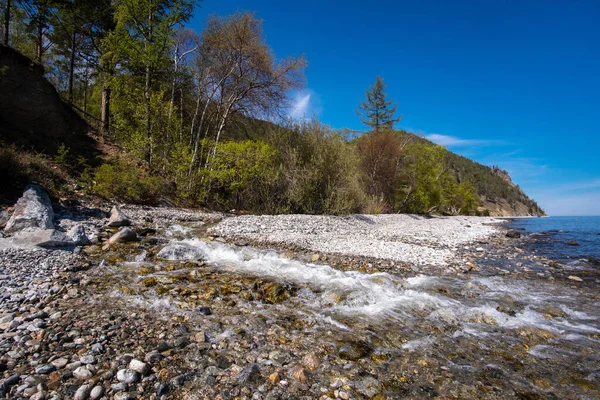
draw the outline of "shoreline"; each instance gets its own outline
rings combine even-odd
[[[416,218],[409,216],[330,217],[316,216],[301,217],[301,228],[318,230],[309,234],[324,240],[325,233],[335,236],[338,223],[344,232],[354,229],[354,239],[369,236],[388,244],[390,238],[412,238],[403,255],[438,246],[452,255],[445,263],[422,265],[361,255],[327,253],[301,247],[303,234],[277,243],[253,241],[251,236],[211,236],[223,223],[237,225],[240,217],[248,220],[241,228],[269,219],[297,220],[298,216],[252,216],[236,217],[181,209],[123,206],[123,212],[130,217],[136,229],[157,228],[157,232],[136,243],[119,245],[104,251],[97,245],[86,246],[79,255],[60,250],[0,250],[2,295],[0,299],[0,393],[37,400],[79,395],[76,399],[89,399],[93,390],[110,399],[190,399],[189,395],[210,397],[274,399],[281,398],[362,399],[389,392],[409,398],[422,398],[422,387],[432,387],[431,381],[442,379],[462,398],[480,398],[490,394],[468,383],[469,377],[453,378],[446,373],[441,362],[411,349],[420,342],[410,328],[403,335],[400,348],[379,353],[380,339],[368,333],[374,324],[341,319],[351,330],[296,314],[293,304],[301,300],[302,286],[267,277],[238,274],[234,270],[217,268],[200,261],[158,261],[155,253],[191,226],[191,236],[199,235],[210,242],[230,242],[234,251],[242,251],[252,244],[267,250],[275,248],[283,256],[320,271],[331,265],[333,271],[349,271],[347,277],[369,278],[373,273],[387,272],[405,286],[424,279],[442,279],[435,293],[459,299],[463,296],[445,282],[485,281],[488,276],[527,278],[544,285],[564,280],[557,273],[540,275],[538,270],[524,271],[520,267],[513,270],[486,265],[503,259],[512,264],[518,263],[519,252],[511,249],[527,238],[507,239],[505,223],[486,225],[497,218]],[[83,221],[87,230],[96,229],[101,243],[113,232],[105,227],[106,213],[81,216],[74,211],[57,213],[62,229]],[[430,232],[450,232],[449,237],[414,239],[414,232],[421,232],[426,225]],[[293,225],[274,223],[271,235],[286,239],[280,233]],[[438,327],[425,320],[414,327],[434,333]],[[306,221],[322,222],[329,232],[320,231]],[[547,269],[549,261],[533,258],[522,263],[536,262]],[[413,226],[398,234],[398,222]],[[507,396],[512,388],[506,383],[498,384]],[[564,282],[581,287],[582,283],[569,281],[565,275]],[[140,252],[150,258],[137,262]],[[265,300],[283,293],[282,299]],[[535,337],[547,335],[541,328]]]

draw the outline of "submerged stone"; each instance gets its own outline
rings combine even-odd
[[[373,352],[372,346],[365,342],[359,341],[353,342],[345,342],[338,350],[338,355],[343,359],[353,361],[360,359],[369,355]]]

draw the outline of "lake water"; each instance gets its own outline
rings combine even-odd
[[[531,234],[531,248],[538,253],[553,259],[562,260],[576,259],[589,257],[600,258],[600,215],[591,217],[564,217],[530,218],[517,219],[512,222],[510,227],[514,229],[522,229],[527,233]],[[578,245],[573,245],[573,240]]]

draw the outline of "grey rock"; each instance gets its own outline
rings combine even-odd
[[[105,353],[104,352],[104,346],[100,343],[96,343],[91,346],[91,352],[97,354]]]
[[[96,360],[94,356],[89,354],[81,357],[80,358],[80,362],[83,364],[95,364],[96,362]]]
[[[139,239],[135,231],[129,228],[122,228],[121,230],[112,236],[108,241],[108,246],[116,243],[122,243],[129,242],[138,241]]]
[[[127,400],[132,399],[131,395],[129,393],[125,392],[120,392],[116,394],[115,393],[114,400]]]
[[[153,364],[158,362],[162,360],[163,356],[157,351],[155,350],[146,354],[145,358],[144,360],[148,363]]]
[[[150,370],[150,365],[142,361],[136,359],[132,359],[129,364],[128,368],[131,370],[135,371],[142,375],[146,375]]]
[[[109,220],[107,225],[110,227],[117,227],[128,226],[132,223],[130,221],[121,210],[119,206],[115,205],[111,210]]]
[[[238,383],[242,385],[246,384],[253,383],[260,379],[261,375],[260,374],[260,369],[258,365],[254,363],[246,365],[238,374],[237,379]]]
[[[117,376],[116,377],[118,381],[127,384],[137,383],[140,380],[139,373],[133,370],[129,369],[122,369],[117,372]]]
[[[54,213],[48,196],[39,185],[28,185],[25,190],[22,196],[17,202],[13,213],[3,230],[7,233],[14,233],[25,229],[34,230],[41,230],[54,229]]]
[[[372,353],[372,348],[369,344],[362,342],[347,342],[340,347],[338,351],[338,355],[343,359],[353,361],[355,361],[368,355]]]
[[[517,231],[513,230],[511,230],[507,232],[505,236],[509,238],[519,238],[521,237],[521,233]]]
[[[378,394],[382,390],[383,386],[379,381],[372,377],[366,377],[361,380],[355,382],[355,390],[368,398],[371,398]]]
[[[98,399],[102,397],[104,393],[104,387],[100,385],[97,385],[91,390],[90,394],[90,398],[93,400],[94,400]]]
[[[68,230],[67,235],[75,245],[82,246],[88,245],[90,242],[87,236],[83,225],[77,225],[72,227],[72,228]]]
[[[43,365],[36,368],[35,371],[36,374],[45,375],[52,373],[55,369],[56,368],[52,365]]]
[[[51,363],[55,368],[60,369],[64,368],[69,362],[69,360],[61,357],[52,361],[51,362]]]
[[[6,210],[0,210],[0,229],[4,229],[4,228],[10,217]]]
[[[30,231],[26,230],[18,232],[12,236],[11,240],[15,245],[22,246],[56,247],[74,246],[75,244],[72,240],[66,233],[52,229],[46,229],[44,230],[38,230]]]
[[[87,400],[90,396],[91,391],[92,389],[92,385],[86,385],[88,384],[80,386],[73,397],[74,400]]]
[[[29,399],[32,400],[43,400],[46,398],[46,394],[45,391],[37,391],[37,392],[30,396]]]
[[[78,379],[83,380],[89,379],[93,376],[92,372],[85,367],[86,366],[82,366],[80,367],[79,367],[73,371],[73,376]]]

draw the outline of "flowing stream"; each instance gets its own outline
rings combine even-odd
[[[220,320],[221,332],[215,332],[213,341],[234,335],[236,324],[259,336],[264,325],[253,325],[252,321],[265,320],[268,327],[275,327],[305,346],[312,344],[334,358],[342,354],[343,343],[366,343],[363,355],[340,357],[339,372],[359,364],[375,373],[385,365],[386,373],[401,381],[408,375],[428,395],[457,393],[461,396],[501,396],[502,391],[512,390],[512,395],[566,398],[597,398],[600,394],[600,298],[597,293],[585,293],[571,286],[546,280],[475,276],[423,276],[402,277],[384,273],[369,274],[356,271],[341,271],[325,264],[303,262],[287,258],[278,252],[238,246],[193,237],[190,231],[178,226],[165,233],[166,243],[158,246],[155,258],[148,257],[149,251],[143,250],[113,267],[113,272],[129,278],[134,291],[114,291],[113,296],[139,306],[152,307],[164,313],[179,312],[193,318],[199,306],[209,306],[216,315],[224,313],[233,318],[230,326]],[[406,393],[407,388],[382,379],[380,390],[385,393]]]

